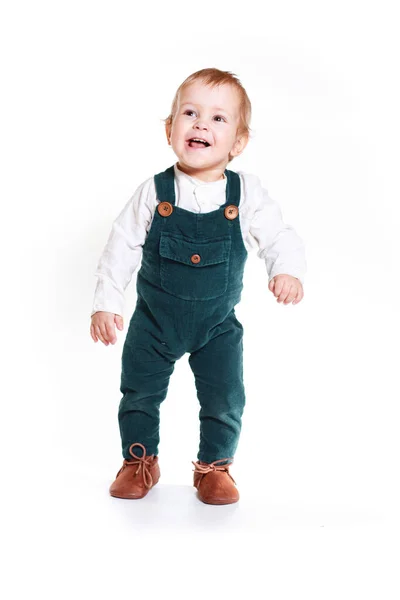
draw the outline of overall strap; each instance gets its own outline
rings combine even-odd
[[[239,207],[240,201],[240,176],[236,172],[231,170],[225,169],[225,174],[227,178],[226,196],[227,200],[226,205],[230,205],[232,204]]]
[[[173,165],[164,171],[157,174],[154,177],[156,192],[157,199],[161,202],[168,202],[172,205],[175,205],[175,195],[174,178],[175,180],[174,171],[174,167]]]

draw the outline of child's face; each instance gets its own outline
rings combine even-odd
[[[179,166],[194,176],[206,179],[214,177],[220,178],[229,160],[229,152],[233,156],[240,155],[247,143],[247,137],[237,138],[237,129],[239,121],[239,99],[238,92],[231,86],[226,84],[213,87],[208,86],[198,81],[185,88],[179,95],[177,111],[171,127],[166,129],[167,136],[175,153],[179,159]],[[210,145],[189,143],[189,138],[198,138],[206,140]]]

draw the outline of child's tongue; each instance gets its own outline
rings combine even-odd
[[[189,142],[190,147],[201,148],[199,147],[204,148],[206,147],[204,143],[200,142],[192,141]]]

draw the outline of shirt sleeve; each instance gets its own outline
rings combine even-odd
[[[151,208],[150,187],[153,178],[149,178],[139,186],[113,223],[109,237],[98,263],[97,268],[94,274],[97,278],[97,283],[95,291],[91,316],[98,311],[106,311],[123,316],[124,304],[124,293],[141,259],[142,250],[153,216],[153,212]]]
[[[269,278],[268,282],[275,276],[279,274],[288,274],[297,278],[303,283],[307,267],[304,242],[292,227],[283,221],[281,209],[277,203],[269,195],[267,190],[261,187],[261,182],[258,190],[258,205],[251,220],[250,233],[255,239],[259,248],[257,256],[264,260]]]

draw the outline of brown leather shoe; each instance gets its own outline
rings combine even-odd
[[[207,463],[200,461],[192,462],[195,467],[194,474],[194,485],[198,491],[198,496],[201,501],[208,504],[214,504],[218,505],[234,503],[239,500],[239,493],[234,480],[229,472],[229,464],[221,465],[217,465],[217,463],[233,459],[229,458],[220,459],[211,463]]]
[[[126,499],[138,499],[143,498],[158,481],[160,477],[160,470],[158,462],[158,456],[153,455],[146,457],[146,449],[141,443],[133,443],[129,449],[129,453],[135,458],[131,460],[124,459],[123,464],[109,490],[111,496]],[[139,445],[143,451],[143,456],[139,457],[133,453],[132,448]]]

